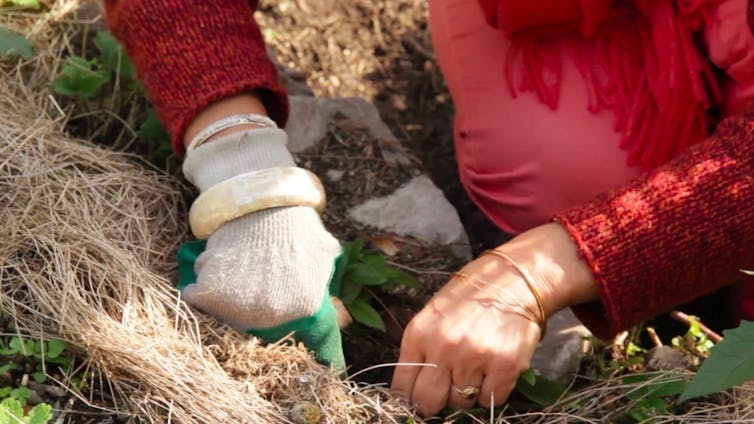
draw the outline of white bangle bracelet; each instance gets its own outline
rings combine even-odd
[[[210,124],[197,134],[190,142],[187,148],[187,152],[196,149],[211,137],[221,131],[236,126],[254,124],[263,127],[277,128],[277,124],[270,118],[259,114],[243,114],[241,115],[231,115]]]
[[[275,167],[239,175],[213,186],[201,194],[193,203],[189,212],[189,221],[192,232],[197,239],[207,239],[218,228],[227,222],[253,212],[264,209],[287,206],[309,206],[321,213],[324,209],[326,200],[323,187],[317,176],[307,170],[296,167]]]

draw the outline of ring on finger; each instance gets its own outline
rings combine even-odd
[[[457,386],[453,386],[454,390],[465,400],[471,400],[476,398],[479,394],[480,390],[479,386],[470,385],[460,388]]]

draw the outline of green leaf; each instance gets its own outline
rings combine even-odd
[[[10,31],[0,26],[0,56],[15,57],[19,57],[19,56],[25,60],[29,60],[33,58],[34,52],[32,45],[26,38],[19,34]]]
[[[114,72],[118,73],[122,77],[132,79],[136,79],[136,73],[134,65],[124,51],[122,47],[109,31],[99,31],[94,39],[94,43],[101,52],[101,60],[104,65]]]
[[[26,424],[45,424],[49,422],[52,418],[52,406],[46,403],[36,404],[36,406],[30,410],[27,416],[24,420]]]
[[[567,387],[561,384],[539,377],[535,379],[535,384],[530,384],[530,379],[522,374],[519,378],[515,387],[517,391],[531,401],[543,407],[551,405],[558,401],[567,391]]]
[[[31,374],[32,378],[38,383],[45,383],[47,380],[47,375],[42,371],[38,371]]]
[[[357,263],[364,245],[364,241],[360,239],[353,240],[355,241],[347,242],[342,244],[342,249],[344,253],[346,258],[346,262],[345,266]]]
[[[385,274],[391,284],[396,286],[401,285],[411,288],[419,289],[420,285],[418,281],[414,278],[408,274],[398,269],[390,267],[384,270]]]
[[[23,406],[20,401],[14,398],[10,397],[0,402],[0,423],[16,423],[22,420],[24,416],[23,411]]]
[[[65,341],[57,340],[53,339],[46,342],[45,345],[46,349],[45,356],[48,359],[58,358],[65,349],[67,345]]]
[[[622,379],[623,384],[629,386],[637,386],[626,388],[627,396],[630,400],[638,401],[643,399],[658,398],[680,394],[687,387],[687,382],[670,374],[660,373],[658,374],[637,374],[624,376]]]
[[[19,365],[14,362],[10,362],[0,366],[0,374],[4,374],[10,371],[14,370],[19,369]]]
[[[8,5],[26,9],[33,9],[37,10],[40,9],[40,4],[38,0],[0,0],[0,6],[8,6]]]
[[[382,270],[365,263],[357,263],[349,266],[346,272],[345,280],[352,280],[366,286],[381,285],[389,281]]]
[[[29,397],[33,395],[33,391],[26,387],[19,387],[12,390],[10,394],[11,397],[16,399],[20,401],[22,405],[26,405],[26,402]]]
[[[140,139],[146,139],[166,143],[169,147],[170,137],[159,120],[155,110],[150,108],[147,114],[147,117],[138,130],[137,135]]]
[[[362,300],[358,300],[346,305],[348,310],[356,321],[367,326],[385,332],[385,324],[377,311],[368,303]]]
[[[527,370],[520,374],[519,378],[521,379],[533,387],[536,383],[537,377],[532,368],[527,369]]]
[[[33,356],[35,349],[35,344],[33,340],[27,340],[21,337],[16,336],[12,338],[9,344],[10,349],[14,352],[20,354],[24,356]]]
[[[686,389],[679,398],[679,402],[683,402],[689,399],[721,391],[741,384],[754,378],[754,322],[742,321],[738,328],[724,331],[724,339],[712,348],[710,355],[704,362]]]
[[[96,60],[87,60],[78,56],[71,56],[63,66],[61,74],[51,85],[52,90],[58,94],[81,97],[90,97],[96,93],[110,78],[110,73],[101,68]]]
[[[346,280],[342,287],[341,286],[341,291],[339,296],[342,302],[347,305],[353,302],[359,295],[363,291],[363,286],[359,283],[355,281],[351,280]]]

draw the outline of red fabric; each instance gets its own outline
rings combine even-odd
[[[644,0],[622,1],[596,0],[531,1],[497,0],[495,24],[514,42],[506,68],[508,83],[513,93],[531,91],[545,104],[556,110],[560,97],[560,50],[554,49],[548,39],[555,37],[563,38],[571,34],[593,40],[589,45],[577,41],[565,49],[579,65],[584,81],[593,96],[587,108],[594,113],[610,108],[616,115],[615,128],[624,136],[620,146],[628,152],[627,162],[651,169],[671,159],[688,146],[705,138],[710,124],[705,110],[720,102],[722,96],[712,71],[694,39],[700,31],[715,0],[701,0],[686,2],[681,8],[672,0]],[[493,10],[489,0],[485,0],[484,10]]]
[[[246,90],[259,90],[269,114],[282,127],[286,123],[288,111],[287,98],[277,76],[276,69],[267,55],[261,34],[253,18],[254,5],[245,0],[105,0],[106,18],[112,32],[119,39],[134,62],[139,76],[162,122],[171,134],[174,151],[181,157],[184,151],[182,140],[186,127],[198,113],[212,102]]]
[[[574,310],[597,336],[606,338],[643,320],[742,278],[740,270],[750,268],[754,262],[754,178],[754,113],[725,119],[719,126],[714,136],[694,146],[675,160],[638,180],[600,196],[586,205],[558,214],[555,219],[567,229],[594,273],[601,295],[602,302],[578,306]],[[754,279],[744,276],[749,284],[754,284]]]
[[[533,0],[526,1],[514,0],[479,0],[488,22],[494,26],[499,28],[508,34],[514,34],[524,32],[535,32],[547,34],[563,33],[577,28],[584,36],[592,36],[602,24],[613,17],[624,15],[627,11],[614,0]]]

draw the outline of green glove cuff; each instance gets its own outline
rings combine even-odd
[[[341,371],[345,370],[345,360],[343,355],[340,331],[338,327],[336,313],[330,297],[330,293],[339,293],[341,280],[344,272],[345,257],[342,253],[335,260],[329,287],[329,292],[325,296],[322,305],[314,315],[300,318],[271,328],[251,329],[246,331],[269,343],[276,342],[291,333],[295,333],[296,339],[302,342],[309,348],[314,350],[318,361],[330,365],[336,369]],[[194,268],[196,260],[206,247],[206,241],[190,241],[182,244],[177,251],[179,276],[177,287],[181,291],[187,286],[196,282],[197,278]]]

